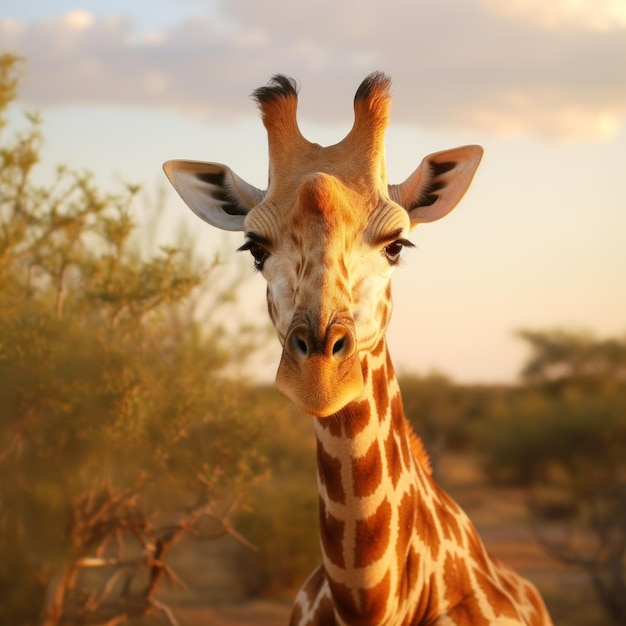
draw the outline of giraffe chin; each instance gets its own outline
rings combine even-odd
[[[310,415],[320,418],[328,417],[338,412],[361,395],[364,385],[362,370],[357,354],[350,358],[339,363],[322,355],[313,355],[304,362],[297,363],[283,352],[276,376],[276,383],[279,390],[300,409]]]

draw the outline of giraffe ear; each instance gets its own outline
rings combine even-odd
[[[163,167],[168,178],[183,200],[201,219],[223,230],[242,231],[245,217],[250,210],[262,201],[265,194],[239,177],[228,167],[222,164],[180,160],[166,161]]]
[[[483,152],[482,147],[473,145],[435,153],[425,157],[419,167],[401,184],[389,186],[389,197],[405,208],[409,214],[412,227],[419,223],[435,221],[447,215],[457,204],[466,192],[480,162]]]

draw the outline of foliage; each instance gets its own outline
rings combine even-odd
[[[423,440],[431,459],[435,476],[438,471],[439,460],[446,451],[463,449],[471,445],[472,429],[474,423],[492,410],[492,405],[498,402],[503,392],[502,388],[479,385],[459,385],[444,375],[435,373],[426,376],[404,375],[399,378],[405,412],[415,431]]]
[[[0,468],[0,624],[76,624],[120,623],[128,618],[158,612],[174,621],[172,614],[157,598],[161,582],[180,583],[166,561],[168,550],[186,534],[210,538],[227,532],[236,535],[229,522],[246,486],[264,474],[265,463],[257,445],[259,420],[249,420],[246,387],[221,375],[235,352],[254,337],[244,333],[228,334],[218,322],[231,297],[232,285],[220,278],[219,263],[203,269],[195,258],[169,247],[143,259],[134,240],[133,201],[140,189],[130,185],[119,194],[102,194],[89,175],[58,168],[54,182],[46,187],[33,182],[42,140],[39,119],[30,115],[28,130],[10,137],[0,136]],[[18,59],[8,54],[0,56],[0,129],[6,130],[6,108],[16,96]],[[217,286],[202,308],[210,317],[198,322],[196,289],[209,275]]]
[[[520,336],[530,344],[531,354],[523,372],[526,386],[514,395],[508,405],[486,422],[481,432],[487,454],[487,469],[494,478],[525,484],[531,487],[530,507],[538,537],[546,549],[559,560],[582,567],[587,571],[600,599],[616,624],[623,624],[626,620],[626,339],[595,339],[593,335],[563,331],[524,331]]]
[[[316,482],[316,454],[311,418],[286,403],[276,390],[260,388],[258,392],[258,405],[263,407],[271,417],[271,434],[264,440],[263,451],[272,469],[272,479],[257,488],[249,499],[249,506],[237,516],[237,528],[259,549],[255,552],[241,551],[237,563],[245,590],[251,596],[280,594],[287,591],[293,596],[321,560],[318,527],[318,496]]]

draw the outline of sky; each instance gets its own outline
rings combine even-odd
[[[26,57],[20,99],[10,118],[18,126],[23,111],[40,110],[44,120],[44,163],[92,171],[103,187],[113,189],[124,181],[141,183],[152,196],[167,185],[160,165],[171,158],[225,162],[256,187],[267,187],[267,138],[249,93],[279,72],[296,77],[301,85],[298,116],[304,136],[325,146],[341,140],[351,127],[353,96],[363,77],[378,69],[392,76],[394,98],[386,145],[389,182],[400,182],[431,152],[471,143],[483,145],[486,154],[467,196],[444,220],[418,227],[410,237],[416,245],[393,277],[394,311],[388,335],[393,360],[400,372],[442,372],[461,382],[513,382],[527,354],[515,331],[522,328],[586,330],[605,337],[626,332],[626,0],[292,0],[28,0],[0,0],[0,48]],[[243,235],[218,232],[198,221],[171,189],[165,198],[166,233],[176,233],[182,225],[196,234],[198,247],[209,256],[216,250],[234,253]],[[264,323],[264,280],[254,275],[244,286],[242,313]],[[272,378],[278,362],[277,349],[259,364],[259,378]],[[155,217],[148,204],[138,215],[140,227],[149,230]]]

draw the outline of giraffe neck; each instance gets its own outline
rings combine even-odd
[[[394,613],[407,582],[407,569],[412,568],[412,533],[419,505],[418,484],[422,492],[430,483],[426,471],[412,455],[410,429],[404,416],[399,386],[383,339],[376,350],[362,359],[365,387],[362,396],[331,418],[315,420],[320,508],[320,531],[324,566],[338,617],[342,623],[357,623],[360,616],[366,616],[371,624],[394,623],[403,616]],[[424,572],[423,558],[420,568]]]
[[[448,623],[460,626],[497,624],[550,626],[551,622],[541,598],[532,585],[489,556],[467,516],[431,478],[427,460],[422,459],[411,428],[404,415],[399,386],[383,339],[376,350],[362,359],[365,389],[361,397],[332,417],[315,420],[323,569],[316,572],[308,583],[322,595],[305,593],[292,623],[324,623],[344,625],[383,625],[435,623],[439,617],[446,616]],[[297,616],[316,614],[318,621],[298,621]]]

